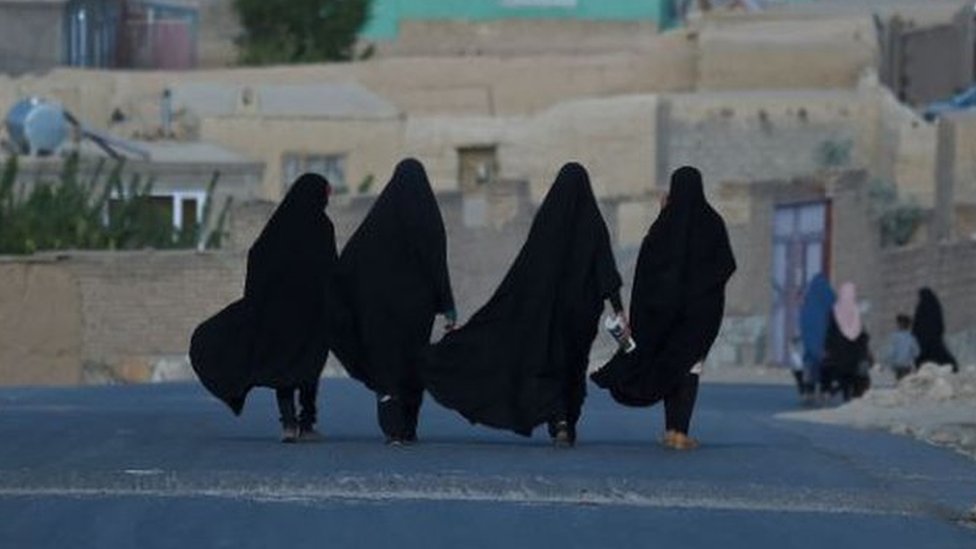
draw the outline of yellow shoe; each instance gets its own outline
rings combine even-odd
[[[677,450],[692,450],[698,448],[699,442],[685,434],[676,432],[673,437],[671,447]]]
[[[665,447],[674,448],[675,442],[675,437],[679,435],[678,431],[671,430],[667,430],[664,434],[661,440],[661,444],[665,446]]]

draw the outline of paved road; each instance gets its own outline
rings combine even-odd
[[[551,449],[542,435],[528,439],[471,426],[435,405],[425,405],[420,444],[409,448],[383,447],[373,421],[373,401],[365,391],[350,381],[327,380],[321,396],[325,443],[279,445],[271,391],[255,391],[242,417],[236,419],[195,385],[0,390],[0,547],[126,548],[179,547],[785,547],[975,548],[976,532],[962,519],[976,502],[976,463],[948,451],[887,434],[776,420],[776,413],[796,406],[789,387],[704,384],[695,427],[705,446],[693,453],[670,452],[653,443],[661,428],[661,410],[629,410],[614,405],[602,392],[593,390],[581,428],[581,445],[572,451]]]

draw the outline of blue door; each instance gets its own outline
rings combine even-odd
[[[781,205],[776,208],[774,216],[772,265],[772,308],[770,320],[770,356],[774,364],[784,365],[788,363],[790,340],[799,334],[799,312],[807,285],[817,273],[829,272],[829,203],[824,201]]]

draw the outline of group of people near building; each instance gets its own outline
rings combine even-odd
[[[870,387],[875,358],[871,350],[869,335],[864,325],[855,285],[850,282],[842,283],[837,296],[825,275],[817,273],[808,285],[800,313],[799,336],[794,339],[791,348],[791,362],[800,395],[807,404],[840,393],[845,401],[859,397]],[[945,330],[942,306],[934,291],[927,287],[919,290],[917,306],[913,317],[899,312],[894,320],[896,328],[887,342],[880,364],[891,369],[896,379],[900,380],[926,364],[951,365],[954,371],[958,371],[958,363],[945,344],[944,337]]]
[[[658,216],[643,239],[634,276],[629,315],[624,313],[620,292],[622,284],[607,229],[584,167],[574,162],[563,166],[536,213],[524,245],[489,301],[459,326],[447,263],[447,236],[438,205],[421,162],[410,158],[399,163],[391,179],[340,254],[327,212],[330,184],[319,175],[307,174],[295,181],[248,253],[244,296],[201,324],[193,334],[190,351],[191,364],[205,387],[239,415],[252,387],[275,388],[285,443],[316,438],[318,382],[330,350],[349,374],[376,394],[377,420],[388,443],[405,444],[417,441],[419,412],[425,392],[471,422],[526,435],[545,424],[554,445],[573,447],[584,402],[590,351],[607,302],[622,345],[610,361],[592,372],[591,379],[623,405],[646,407],[664,401],[666,430],[662,442],[673,449],[690,449],[697,444],[688,434],[702,365],[718,333],[724,311],[726,284],[737,268],[724,221],[706,201],[701,174],[691,166],[675,170]],[[436,315],[446,317],[445,335],[430,343]]]

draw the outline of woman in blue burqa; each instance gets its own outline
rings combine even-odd
[[[836,296],[825,274],[816,274],[809,284],[804,299],[800,314],[800,333],[803,346],[803,371],[802,390],[803,396],[807,399],[812,398],[818,385],[822,387],[822,392],[827,393],[826,381],[821,374],[828,328]]]

